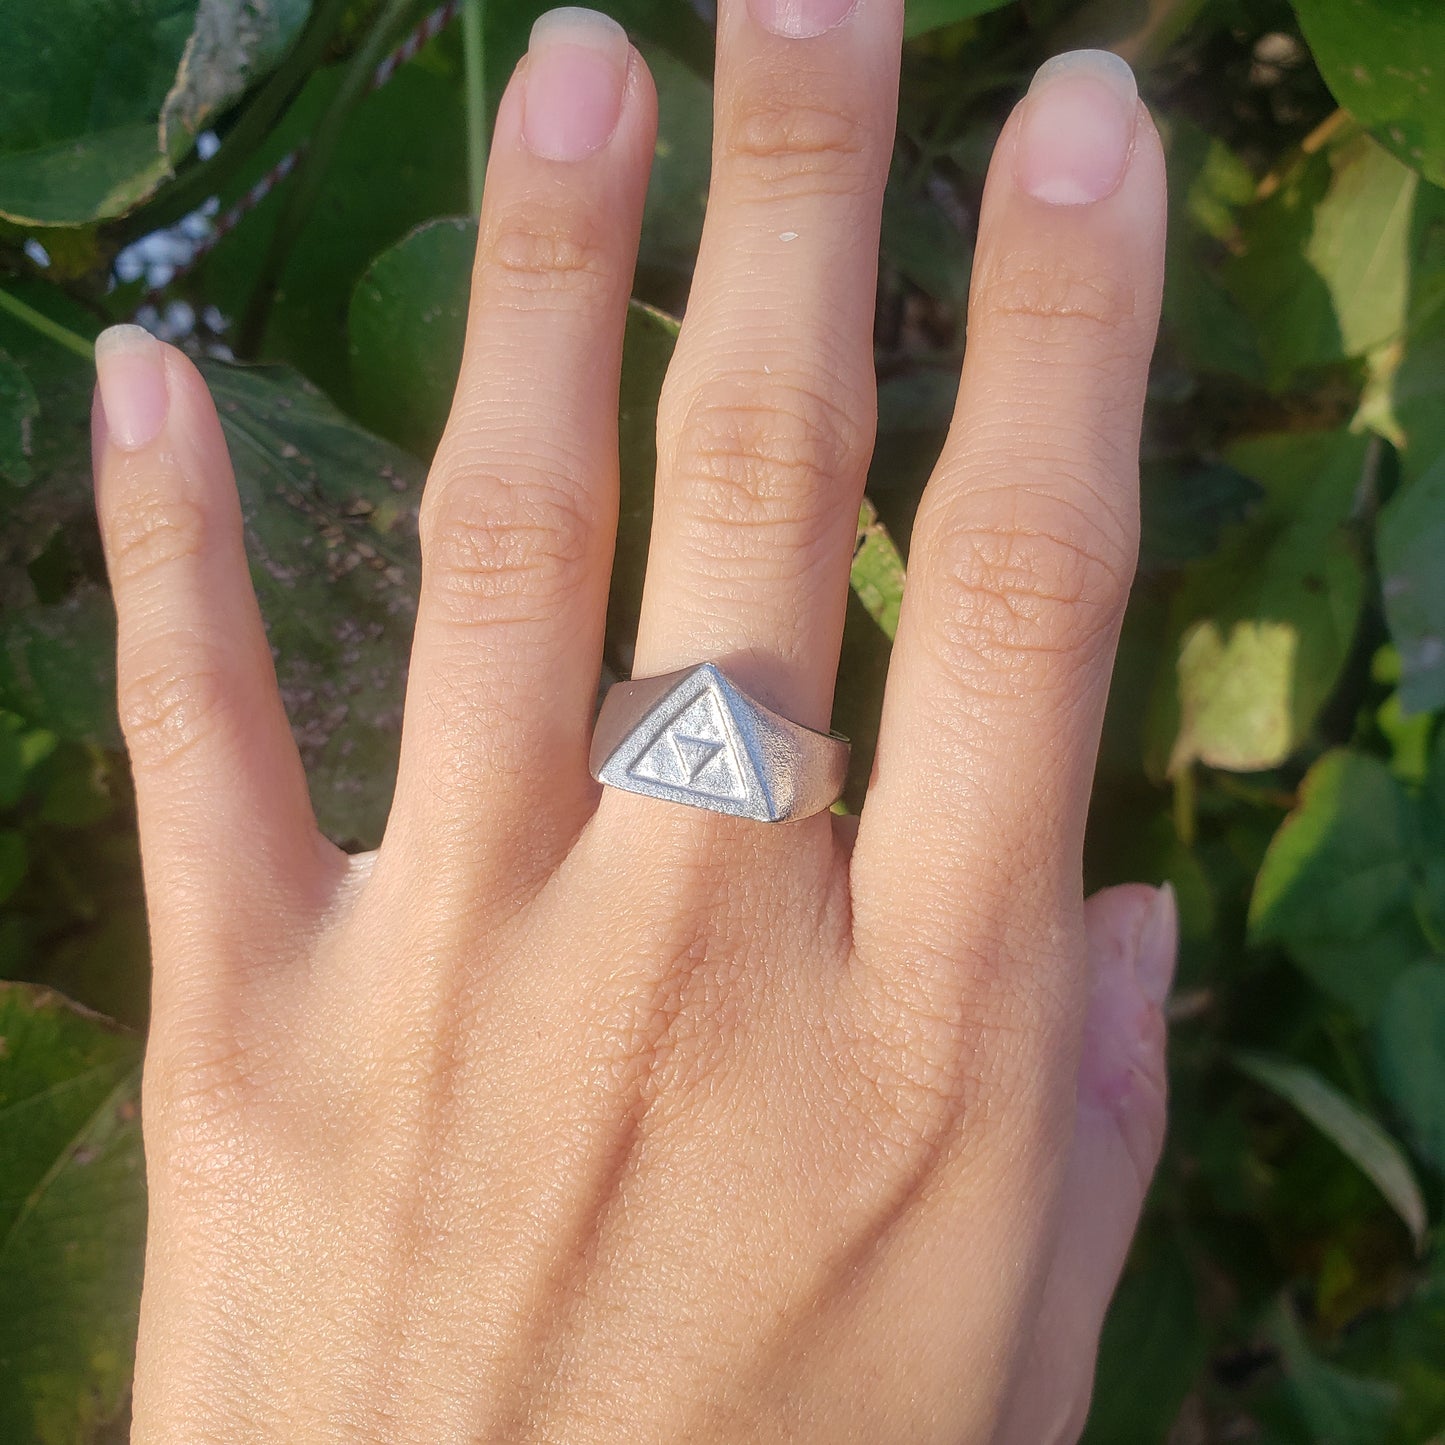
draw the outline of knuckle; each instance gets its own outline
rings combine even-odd
[[[790,92],[786,86],[767,86],[760,93],[747,95],[735,105],[725,128],[722,159],[731,175],[753,184],[770,196],[828,193],[857,194],[869,185],[868,135],[859,112],[841,96],[835,101],[814,94]]]
[[[134,764],[139,767],[159,767],[183,756],[209,734],[222,709],[225,683],[208,650],[197,638],[186,639],[170,633],[122,658],[118,691],[119,722]]]
[[[590,215],[557,206],[541,206],[534,202],[504,211],[484,238],[479,276],[482,287],[499,304],[527,308],[555,299],[585,301],[607,294],[617,282],[618,268],[615,243],[606,228]]]
[[[598,529],[583,501],[584,489],[562,477],[533,474],[508,478],[489,473],[480,477],[472,473],[432,488],[423,503],[419,522],[427,593],[448,620],[466,624],[491,625],[539,620],[555,615],[580,583]]]
[[[1122,530],[1091,515],[1095,509],[1053,497],[1026,496],[1027,488],[1011,487],[1002,507],[989,507],[986,495],[971,494],[966,513],[938,522],[924,532],[920,557],[929,559],[918,571],[925,587],[937,645],[950,672],[976,674],[980,666],[991,667],[1005,684],[1034,690],[1054,682],[1066,687],[1078,669],[1092,663],[1110,644],[1127,599],[1133,566],[1133,542]]]
[[[846,399],[831,397],[822,385],[797,382],[777,384],[766,393],[727,398],[706,391],[688,410],[674,434],[674,473],[686,498],[685,524],[705,543],[757,556],[769,532],[776,534],[778,548],[790,555],[828,538],[839,524],[838,499],[841,487],[861,473],[873,443],[875,401],[853,406]]]
[[[1064,331],[1080,330],[1102,337],[1128,328],[1139,312],[1134,284],[1116,274],[1105,259],[1026,251],[1009,253],[987,268],[977,289],[979,322],[1005,327],[1029,340],[1046,339]]]
[[[105,529],[112,580],[117,585],[131,584],[149,575],[202,556],[208,532],[206,512],[196,500],[175,493],[160,494],[153,490],[137,490],[119,500],[108,510]]]

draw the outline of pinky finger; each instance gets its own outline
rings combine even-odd
[[[96,343],[98,383],[93,416],[93,459],[98,515],[117,613],[118,704],[135,781],[148,901],[159,964],[170,954],[209,953],[259,915],[292,917],[316,900],[344,857],[317,833],[302,767],[278,692],[272,658],[247,568],[240,509],[224,438],[206,383],[187,357],[132,325],[107,330]]]
[[[1035,1338],[999,1445],[1075,1445],[1087,1419],[1101,1328],[1123,1267],[1164,1140],[1166,1083],[1163,1003],[1173,975],[1177,945],[1177,912],[1172,889],[1127,885],[1097,893],[1084,905],[1093,988],[1079,1073],[1076,1124],[1064,1186],[1058,1239],[1036,1318]]]

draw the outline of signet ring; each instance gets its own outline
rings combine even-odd
[[[842,792],[850,751],[849,741],[837,733],[820,733],[782,717],[743,691],[715,663],[708,662],[664,675],[616,683],[609,688],[596,721],[589,759],[591,775],[604,784],[638,794],[764,822],[797,820],[830,807]]]

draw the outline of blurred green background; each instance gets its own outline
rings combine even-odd
[[[1407,0],[909,0],[899,136],[886,203],[876,338],[881,429],[860,536],[836,723],[859,742],[850,799],[866,776],[912,517],[956,390],[975,219],[990,145],[1036,64],[1060,48],[1105,44],[1131,60],[1167,140],[1171,178],[1170,274],[1144,438],[1144,538],[1099,767],[1087,862],[1089,885],[1172,878],[1183,908],[1183,965],[1171,1007],[1173,1115],[1168,1149],[1104,1339],[1089,1445],[1420,1445],[1445,1440],[1445,1255],[1438,1246],[1445,1148],[1445,191],[1445,5]],[[204,358],[236,461],[255,576],[324,827],[348,847],[376,841],[388,806],[416,571],[415,504],[457,367],[475,203],[491,110],[541,4],[475,0],[440,11],[406,0],[0,0],[0,979],[0,1119],[0,1443],[123,1441],[145,1209],[135,1101],[148,965],[131,794],[113,711],[112,618],[88,493],[89,340],[109,321],[135,318]],[[623,393],[624,498],[607,666],[625,675],[646,546],[656,392],[687,292],[707,187],[712,36],[706,13],[679,0],[610,0],[650,61],[661,92],[661,133],[629,331]]]

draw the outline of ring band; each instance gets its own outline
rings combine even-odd
[[[709,662],[660,676],[614,684],[607,692],[594,729],[589,764],[592,776],[606,786],[767,823],[799,819],[830,807],[842,792],[850,751],[849,740],[836,733],[823,734],[782,717],[742,691],[716,664]]]

